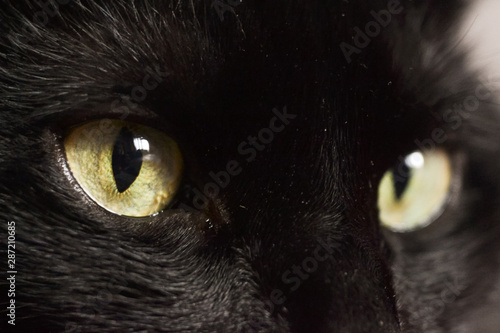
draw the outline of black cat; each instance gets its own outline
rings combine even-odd
[[[500,332],[500,115],[497,98],[494,36],[478,28],[491,20],[488,32],[496,28],[493,1],[332,1],[282,0],[128,1],[41,0],[37,1],[4,1],[0,7],[0,203],[2,275],[1,308],[3,331],[33,332]]]

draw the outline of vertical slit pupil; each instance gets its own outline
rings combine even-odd
[[[121,130],[117,138],[113,148],[112,159],[112,166],[113,174],[118,192],[121,193],[127,190],[133,183],[139,174],[142,166],[142,160],[143,156],[142,151],[137,149],[134,144],[134,136],[131,131],[124,127]]]
[[[403,162],[399,162],[397,166],[392,169],[394,186],[397,201],[401,199],[409,183],[411,176],[411,171],[409,167]]]

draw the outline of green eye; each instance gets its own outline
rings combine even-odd
[[[415,152],[408,155],[395,166],[384,174],[378,189],[378,201],[379,217],[383,226],[397,232],[406,232],[425,227],[436,219],[442,212],[447,201],[452,177],[451,165],[447,154],[438,149],[425,152]]]
[[[163,133],[152,128],[118,120],[105,119],[86,124],[73,129],[64,141],[64,145],[68,164],[74,177],[83,189],[96,203],[115,214],[138,217],[147,216],[154,214],[165,208],[172,200],[176,193],[181,181],[183,166],[182,156],[177,143]]]

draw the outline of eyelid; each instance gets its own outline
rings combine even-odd
[[[177,129],[176,123],[174,120],[179,109],[175,107],[164,106],[165,110],[170,110],[170,112],[164,112],[160,115],[149,108],[139,104],[134,107],[128,107],[124,101],[127,100],[127,96],[118,95],[117,97],[106,102],[90,102],[85,105],[69,109],[47,113],[31,114],[32,122],[64,132],[68,128],[74,127],[87,122],[103,119],[114,119],[136,123],[155,128],[168,134],[181,134]]]

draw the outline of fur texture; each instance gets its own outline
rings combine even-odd
[[[448,112],[455,105],[461,105],[484,83],[480,74],[468,65],[468,52],[457,33],[461,18],[469,8],[460,1],[401,1],[402,11],[348,61],[339,45],[344,42],[352,44],[356,29],[374,20],[371,12],[386,9],[391,1],[231,1],[77,1],[52,2],[5,1],[0,8],[0,217],[2,261],[7,259],[7,220],[16,222],[16,326],[6,325],[6,280],[2,278],[2,326],[24,332],[500,332],[500,285],[500,111],[492,93],[474,111]],[[69,128],[89,120],[122,117],[166,132],[180,143],[186,162],[185,185],[175,207],[149,218],[127,218],[107,212],[87,197],[68,172],[61,141]],[[442,216],[428,227],[405,235],[381,230],[377,215],[377,186],[384,171],[420,145],[438,145],[450,153],[458,187]],[[238,160],[241,170],[205,209],[185,212],[176,206],[192,204],[189,189],[202,187],[231,160]],[[294,115],[264,148],[242,154],[238,147],[271,123],[273,111]],[[161,83],[139,102],[132,100],[133,89],[154,72]],[[309,272],[294,272],[319,248],[328,257]],[[435,129],[443,129],[447,140],[431,141]]]

